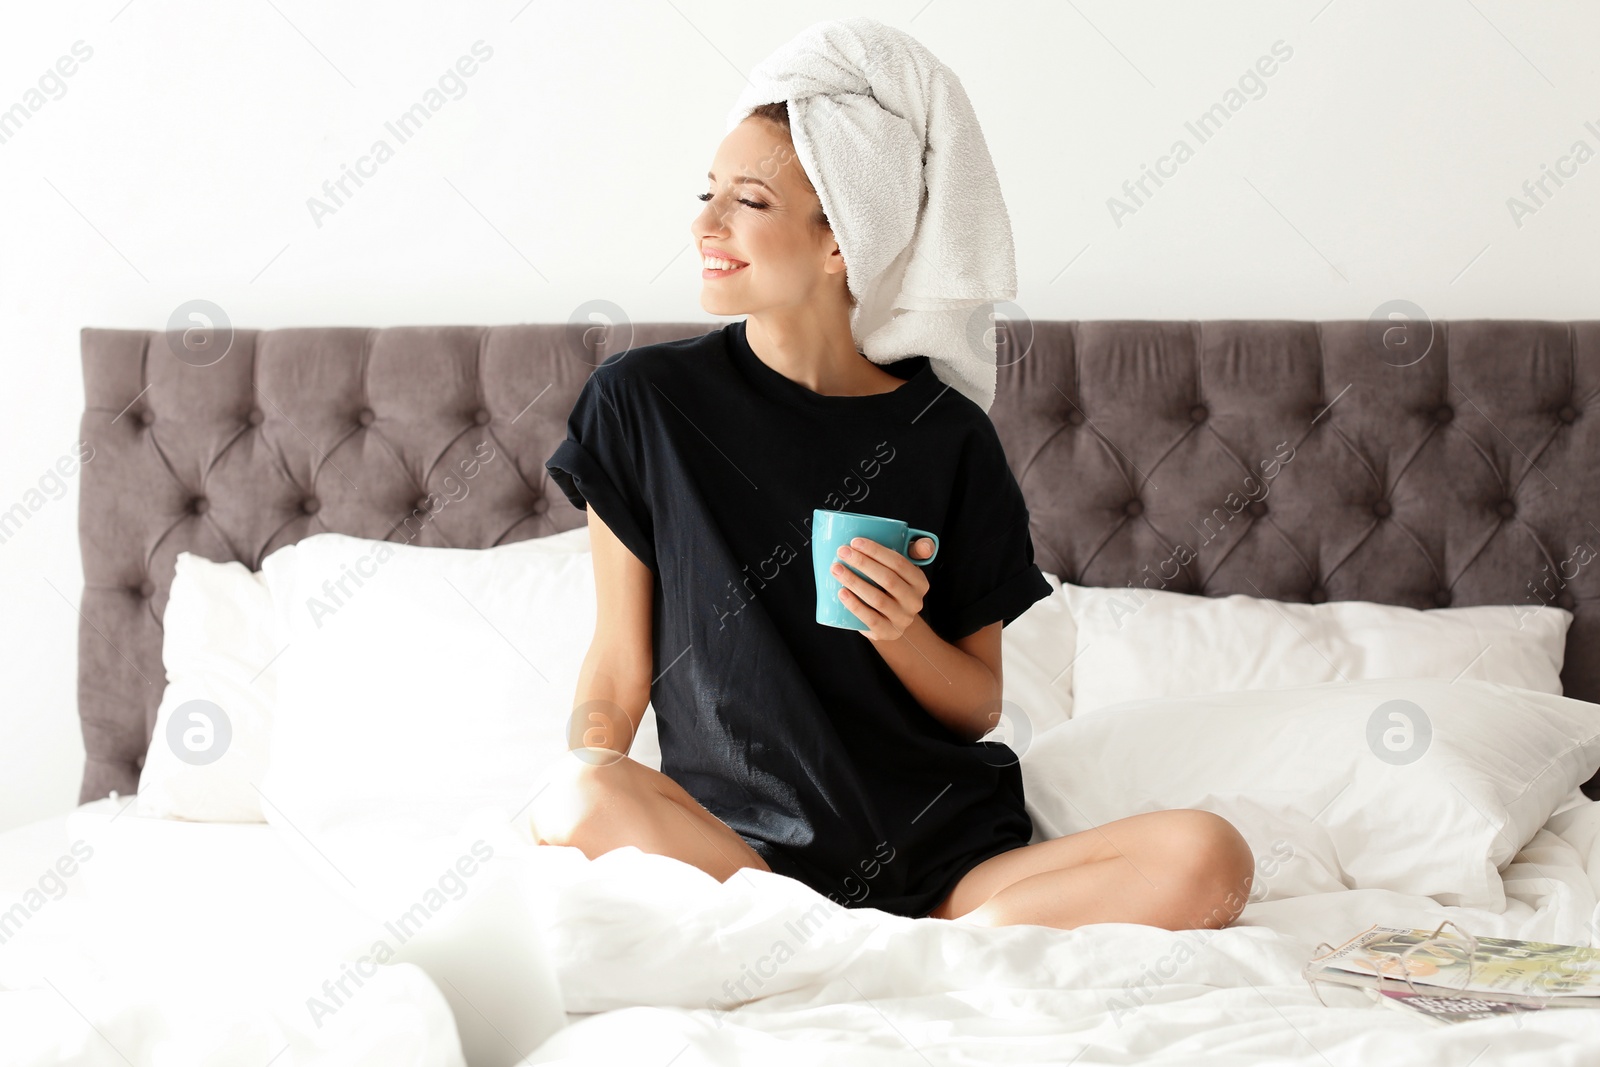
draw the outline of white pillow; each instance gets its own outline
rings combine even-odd
[[[163,618],[163,659],[167,680],[135,800],[138,813],[150,816],[221,822],[262,822],[263,817],[256,788],[265,769],[275,700],[275,676],[268,667],[279,647],[274,644],[271,595],[261,575],[236,562],[218,563],[184,551],[176,557],[175,573]],[[286,562],[294,548],[284,549]],[[174,726],[174,712],[182,712]]]
[[[1297,686],[1323,682],[1407,677],[1480,679],[1557,695],[1571,613],[1555,607],[1484,606],[1423,610],[1358,601],[1300,604],[1236,595],[1214,598],[1139,588],[1092,588],[1068,585],[1063,588],[1077,628],[1073,688],[1075,715],[1127,701],[1164,696]]]
[[[1042,572],[1053,594],[1036,602],[1002,630],[1002,669],[1003,699],[1002,722],[990,736],[1009,744],[1020,757],[1034,737],[1070,718],[1073,711],[1073,673],[1076,627],[1059,578],[1048,572]]]
[[[273,593],[282,655],[277,665],[279,704],[264,791],[267,822],[284,822],[309,836],[379,822],[405,837],[432,838],[448,835],[481,806],[495,806],[514,816],[531,800],[544,772],[567,754],[568,723],[579,671],[593,634],[596,608],[586,526],[564,534],[480,550],[423,547],[321,533],[298,542],[291,566],[281,568],[277,552],[263,563]]]
[[[1442,904],[1502,911],[1506,900],[1498,873],[1600,763],[1600,704],[1477,680],[1400,679],[1141,700],[1075,718],[1035,739],[1021,762],[1028,805],[1041,839],[1050,839],[1144,811],[1197,807],[1224,815],[1240,830],[1261,862],[1270,855],[1282,872],[1278,897],[1350,887],[1431,896]]]

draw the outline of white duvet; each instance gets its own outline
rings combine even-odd
[[[117,810],[127,798],[88,804],[71,815],[0,835],[0,907],[13,907],[9,926],[0,918],[0,1065],[288,1065],[439,1067],[465,1064],[446,998],[424,972],[412,964],[382,968],[339,1010],[319,1019],[306,1009],[324,975],[340,973],[329,951],[350,917],[265,824],[201,824],[138,818]]]
[[[689,868],[626,848],[572,868],[551,935],[572,1009],[600,1010],[550,1039],[529,1063],[816,1064],[1307,1064],[1592,1064],[1600,1061],[1600,1028],[1588,1010],[1565,1010],[1442,1028],[1369,1004],[1360,991],[1326,991],[1324,1008],[1299,975],[1319,941],[1342,941],[1374,922],[1433,927],[1447,917],[1476,933],[1580,943],[1593,939],[1600,863],[1600,803],[1552,818],[1504,873],[1508,902],[1503,914],[1447,907],[1385,891],[1344,891],[1250,905],[1239,924],[1224,930],[1171,932],[1132,924],[1099,924],[1066,931],[1036,927],[984,928],[839,909],[794,882],[761,872],[746,872],[721,885]],[[828,916],[818,928],[803,925],[807,913]],[[650,884],[649,903],[625,887]]]
[[[526,1063],[623,1064],[1070,1064],[1181,1063],[1571,1065],[1600,1062],[1600,1030],[1589,1010],[1557,1010],[1443,1028],[1368,1004],[1360,992],[1325,989],[1325,1008],[1299,976],[1316,943],[1342,941],[1373,922],[1431,928],[1447,917],[1476,933],[1580,943],[1594,941],[1600,857],[1600,803],[1555,815],[1503,873],[1508,897],[1504,913],[1459,909],[1385,891],[1340,891],[1251,904],[1238,924],[1223,931],[1169,931],[1129,924],[1099,924],[1065,932],[1038,927],[987,928],[838,908],[796,881],[748,870],[721,884],[686,864],[625,847],[592,862],[568,847],[531,849],[541,888],[536,905],[573,1022],[530,1056]],[[338,960],[321,954],[341,919],[321,873],[300,869],[305,851],[268,826],[151,825],[102,805],[73,824],[98,817],[99,852],[0,949],[0,1062],[7,1064],[461,1064],[458,1038],[445,999],[414,966],[387,966],[320,1026],[305,1001]],[[0,887],[12,901],[62,849],[60,841],[14,833],[0,837]],[[136,887],[129,862],[150,865]]]

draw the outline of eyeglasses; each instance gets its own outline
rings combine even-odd
[[[1385,978],[1402,980],[1413,993],[1441,994],[1457,988],[1431,982],[1426,989],[1418,989],[1412,978],[1430,978],[1452,966],[1465,965],[1465,976],[1458,991],[1464,992],[1472,981],[1474,960],[1478,950],[1478,938],[1449,920],[1445,920],[1427,937],[1410,946],[1398,957],[1374,954],[1366,946],[1346,959],[1366,966],[1371,974]],[[1319,981],[1332,981],[1325,972],[1319,975],[1308,975],[1307,980],[1320,1003],[1327,1006],[1320,993]],[[1315,947],[1319,957],[1337,951],[1337,947],[1322,941]],[[1446,926],[1455,928],[1461,937],[1441,935]]]

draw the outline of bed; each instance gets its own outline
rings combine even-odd
[[[271,990],[307,988],[286,946],[312,944],[318,878],[300,870],[306,838],[273,821],[195,823],[130,814],[163,700],[163,618],[181,552],[258,571],[272,554],[321,533],[474,551],[581,535],[582,517],[543,476],[571,403],[594,365],[627,348],[706,332],[714,323],[643,323],[601,329],[570,326],[323,328],[238,331],[201,361],[164,333],[88,328],[81,335],[86,397],[80,529],[84,566],[78,697],[87,757],[78,811],[0,836],[13,896],[81,841],[100,842],[98,853],[7,949],[0,1005],[6,1023],[61,1026],[86,1062],[151,1062],[180,1035],[230,1062],[460,1062],[446,1001],[419,970],[387,967],[381,993],[351,1002],[335,1044]],[[1411,324],[1404,348],[1390,345],[1391,323],[1267,321],[1006,323],[998,335],[999,385],[991,414],[1029,506],[1036,561],[1057,588],[1151,590],[1152,563],[1164,596],[1264,602],[1280,614],[1356,603],[1431,612],[1484,607],[1561,620],[1562,645],[1548,665],[1572,724],[1600,707],[1600,626],[1587,547],[1600,532],[1600,430],[1589,407],[1600,387],[1600,323],[1486,320]],[[820,897],[789,879],[749,870],[721,885],[679,862],[625,848],[590,862],[571,849],[539,849],[540,916],[563,985],[569,1024],[525,1062],[820,1063],[1592,1063],[1600,1038],[1584,1013],[1555,1011],[1438,1029],[1352,997],[1315,996],[1300,969],[1319,943],[1338,943],[1372,923],[1433,928],[1446,918],[1485,934],[1597,944],[1600,843],[1594,732],[1583,728],[1561,755],[1571,793],[1494,824],[1492,883],[1477,897],[1378,887],[1341,858],[1321,865],[1330,880],[1273,883],[1228,930],[1172,932],[1128,924],[987,929],[844,908],[811,925]],[[184,973],[146,976],[162,946],[214,936],[238,942],[209,954],[208,1013],[185,1012]],[[1031,695],[1010,736],[1035,775],[1050,731],[1081,725],[1039,713]],[[486,449],[510,462],[485,464],[473,490],[430,512],[448,477]],[[1069,830],[1084,797],[1052,803],[1039,792],[1035,837]],[[1507,713],[1494,724],[1508,753],[1532,745],[1533,723]],[[1272,492],[1217,510],[1277,454]],[[39,1039],[22,1063],[64,1062],[68,1043]],[[278,900],[304,889],[301,907],[243,909],[269,884]],[[1482,668],[1484,650],[1464,646],[1462,674]],[[1163,775],[1208,766],[1194,750]]]

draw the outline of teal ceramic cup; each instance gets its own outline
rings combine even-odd
[[[835,562],[844,562],[837,554],[839,547],[860,536],[890,548],[905,556],[918,566],[925,566],[938,556],[939,540],[934,533],[909,527],[903,520],[858,513],[817,509],[813,512],[812,545],[815,582],[817,590],[816,621],[823,625],[864,631],[869,628],[840,599],[842,584],[829,570]],[[933,540],[934,550],[928,559],[914,559],[909,554],[909,546],[915,539],[925,537]],[[855,574],[876,585],[856,567],[845,564]]]

